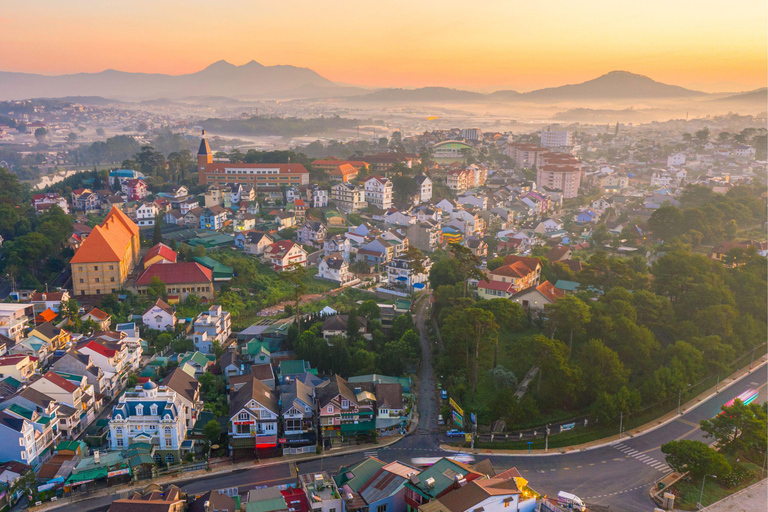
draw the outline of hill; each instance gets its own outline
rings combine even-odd
[[[675,98],[701,96],[707,94],[681,87],[662,83],[645,76],[624,71],[613,71],[594,79],[581,83],[537,90],[522,94],[520,99],[528,101],[556,101],[579,100],[615,99],[636,99]]]
[[[768,88],[761,88],[756,90],[737,94],[735,94],[713,100],[711,101],[720,102],[745,103],[754,103],[761,102],[764,104],[768,103]]]
[[[43,97],[82,96],[96,96],[133,99],[176,98],[188,96],[209,96],[254,97],[286,90],[293,90],[306,85],[327,88],[336,87],[334,83],[310,69],[284,65],[265,66],[253,60],[239,67],[222,60],[217,62],[198,72],[181,75],[134,73],[111,70],[94,73],[82,73],[53,76],[26,73],[0,72],[0,100]]]

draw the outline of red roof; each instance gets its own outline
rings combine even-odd
[[[101,321],[103,321],[110,317],[111,316],[107,313],[97,308],[93,308],[93,309],[89,311],[86,315],[90,315],[97,319]]]
[[[286,252],[292,248],[296,244],[289,240],[282,240],[272,244],[266,248],[266,252],[274,255]]]
[[[243,163],[207,163],[204,172],[216,172],[223,173],[228,169],[278,169],[280,174],[308,174],[308,172],[302,164],[268,163],[253,164]]]
[[[146,255],[143,260],[144,263],[148,261],[156,256],[160,256],[164,259],[174,264],[177,260],[177,253],[173,251],[170,247],[162,243],[159,243],[149,249]]]
[[[518,278],[523,278],[529,275],[533,271],[527,266],[523,263],[518,261],[511,264],[504,265],[496,269],[491,272],[492,275],[504,276],[508,276]]]
[[[549,300],[553,303],[560,298],[564,297],[564,292],[560,290],[548,281],[545,281],[537,287],[537,290]]]
[[[49,322],[56,318],[57,314],[49,308],[42,312],[37,315],[36,320],[37,323],[44,323]]]
[[[0,356],[0,366],[6,366],[15,365],[29,356],[23,355],[8,355],[6,356]]]
[[[156,263],[151,265],[143,272],[139,276],[136,281],[136,286],[144,286],[149,285],[153,277],[157,276],[162,283],[167,284],[206,283],[212,282],[212,271],[195,262],[182,262],[180,263],[165,263],[167,264]]]
[[[108,358],[112,358],[116,355],[117,351],[113,349],[110,349],[92,340],[85,344],[81,349],[87,348],[103,356]]]
[[[32,295],[32,302],[53,301],[62,301],[64,294],[64,292],[37,292]]]
[[[56,385],[67,392],[71,393],[78,389],[78,386],[54,372],[49,370],[43,377],[52,383]]]
[[[490,281],[490,282],[482,280],[483,281],[479,281],[477,287],[480,288],[494,290],[503,291],[513,293],[515,289],[513,283],[508,283],[496,281]]]

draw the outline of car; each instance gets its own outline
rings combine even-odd
[[[438,420],[437,422],[439,426],[445,425],[445,423],[444,419],[442,415],[440,415],[438,416]]]
[[[445,390],[441,390],[440,396],[441,394],[441,399],[448,399],[448,392]]]
[[[451,429],[446,432],[447,437],[464,437],[466,433],[457,429]]]

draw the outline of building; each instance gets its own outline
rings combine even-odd
[[[125,215],[120,209],[113,207],[102,223],[94,228],[70,261],[73,291],[75,295],[99,295],[113,293],[122,288],[128,276],[138,262],[140,255],[140,238],[138,226]]]
[[[113,501],[107,512],[135,512],[139,511],[164,512],[184,512],[187,500],[185,495],[175,485],[171,485],[165,489],[160,488],[157,484],[151,484],[143,493],[133,492],[129,497]],[[213,509],[208,509],[204,512],[218,512]]]
[[[365,190],[353,184],[343,182],[335,184],[331,187],[331,199],[339,207],[348,212],[357,212],[366,208],[367,204],[365,200]]]
[[[176,392],[165,386],[160,386],[149,380],[147,383],[121,395],[118,403],[113,408],[110,423],[109,445],[111,450],[122,450],[136,442],[148,442],[156,446],[156,453],[164,463],[174,463],[181,460],[181,446],[186,437],[186,427],[187,421],[181,401]]]
[[[0,303],[0,335],[4,336],[17,342],[21,339],[27,326],[35,317],[34,304]]]
[[[311,188],[311,197],[310,197],[312,208],[322,208],[327,207],[328,203],[328,191],[320,186],[314,185]]]
[[[289,270],[296,265],[304,267],[307,263],[307,253],[300,245],[288,240],[282,240],[272,244],[265,249],[264,256],[271,265],[274,270],[281,271]]]
[[[461,193],[473,187],[474,179],[474,172],[468,169],[455,169],[447,172],[446,177],[447,186],[455,193]]]
[[[279,404],[277,392],[269,388],[261,381],[251,376],[247,383],[235,392],[230,398],[229,430],[230,452],[236,458],[240,455],[248,455],[253,456],[257,450],[262,449],[274,450],[277,445],[278,437]]]
[[[553,304],[559,299],[565,296],[564,292],[556,287],[548,281],[546,281],[536,286],[531,286],[516,293],[510,299],[522,305],[526,309],[539,311],[543,311],[548,304]]]
[[[567,131],[552,131],[544,130],[540,132],[540,144],[545,147],[550,148],[568,148],[573,146],[573,132]]]
[[[341,253],[336,252],[324,257],[318,264],[318,277],[337,282],[341,285],[343,285],[355,279],[354,274],[350,272],[348,263]]]
[[[432,252],[439,246],[441,239],[441,228],[439,223],[430,219],[408,226],[406,231],[410,245],[426,252]]]
[[[327,439],[364,433],[375,429],[374,413],[372,408],[364,408],[359,405],[357,395],[351,390],[346,380],[335,374],[328,380],[319,385],[315,389],[316,398],[320,417],[320,432],[323,439]]]
[[[257,190],[269,186],[277,187],[309,184],[309,173],[303,165],[297,163],[279,164],[213,163],[213,155],[203,131],[203,135],[197,156],[198,162],[198,179],[200,185],[219,184],[217,185],[233,184],[250,185]]]
[[[0,458],[4,461],[12,460],[32,465],[37,464],[39,455],[36,448],[35,437],[36,433],[31,421],[9,414],[5,411],[0,411],[0,437],[3,441],[0,445]]]
[[[391,180],[379,176],[375,176],[366,180],[364,184],[365,196],[365,200],[367,204],[383,210],[386,210],[392,207],[393,197],[393,184]]]
[[[329,174],[332,181],[343,182],[348,182],[357,178],[359,173],[359,169],[351,164],[345,163],[340,163],[332,168]]]
[[[365,161],[370,164],[369,170],[381,174],[385,174],[396,165],[400,164],[412,169],[413,164],[421,162],[417,155],[407,154],[392,152],[383,152],[370,155],[364,157]]]
[[[479,478],[486,476],[461,463],[445,458],[441,458],[431,466],[422,471],[416,478],[405,483],[406,490],[405,495],[406,511],[411,512],[417,512],[421,506],[440,498],[453,491]],[[453,508],[446,511],[453,512]],[[444,503],[450,503],[449,499]],[[442,511],[438,507],[436,511]]]
[[[138,295],[147,295],[154,280],[158,280],[165,285],[165,291],[169,301],[177,302],[183,301],[190,295],[195,295],[201,298],[212,299],[214,292],[212,270],[196,262],[181,262],[179,263],[157,263],[150,266],[137,277],[134,287]]]
[[[167,330],[174,330],[176,323],[176,317],[174,308],[161,299],[159,297],[153,305],[146,310],[142,315],[142,321],[148,328],[162,331]]]
[[[342,496],[333,479],[326,473],[322,471],[308,474],[303,474],[299,475],[299,483],[312,506],[313,512],[332,512],[344,510],[344,504]]]
[[[181,368],[177,367],[163,379],[162,385],[176,393],[180,401],[186,420],[186,427],[188,430],[193,428],[203,407],[200,395],[200,385],[195,376],[190,375]]]
[[[154,203],[145,203],[135,209],[135,215],[137,224],[140,228],[145,227],[152,227],[155,223],[155,219],[159,213],[159,207]]]
[[[433,158],[436,162],[441,163],[465,162],[467,153],[471,153],[472,147],[471,145],[461,141],[455,140],[447,140],[445,141],[439,142],[433,146]]]
[[[544,165],[537,168],[537,187],[557,190],[562,192],[564,199],[574,198],[578,196],[581,181],[582,173],[581,169],[575,166],[559,165]]]
[[[418,203],[429,203],[432,198],[432,192],[433,184],[431,179],[427,175],[421,174],[414,177],[419,187]]]
[[[249,231],[242,233],[238,233],[235,238],[235,245],[242,248],[245,253],[259,256],[263,255],[267,248],[274,243],[274,239],[264,232],[256,231]]]
[[[387,266],[387,271],[388,281],[390,285],[399,285],[404,287],[408,290],[411,290],[415,284],[426,284],[432,264],[428,256],[421,261],[422,271],[416,273],[412,268],[412,263],[409,259],[403,258],[393,258]]]
[[[370,166],[366,161],[360,161],[340,160],[329,156],[328,158],[316,160],[311,163],[312,168],[332,173],[338,166],[345,165],[349,165],[361,170],[369,170]]]
[[[122,192],[126,195],[129,201],[142,201],[148,194],[148,188],[143,179],[130,179],[122,182],[121,187]]]
[[[297,231],[296,235],[298,243],[316,246],[322,245],[325,240],[327,233],[327,227],[321,222],[314,221],[312,222],[305,222]]]
[[[48,210],[52,206],[57,206],[62,209],[65,213],[69,213],[69,206],[66,198],[61,196],[58,192],[48,192],[50,193],[34,194],[31,203],[37,214]]]
[[[538,155],[550,151],[534,144],[518,143],[509,143],[507,146],[506,153],[514,162],[517,168],[522,169],[530,168],[536,165]]]
[[[515,467],[494,476],[489,475],[468,481],[458,481],[459,488],[454,489],[437,499],[419,507],[419,511],[468,512],[484,511],[489,512],[533,512],[536,508],[536,498],[529,493],[523,492],[528,482],[521,475]]]
[[[685,165],[686,161],[686,155],[680,152],[667,156],[667,166],[674,167]]]
[[[37,359],[22,354],[16,355],[8,355],[0,356],[0,379],[11,377],[22,383],[27,382],[34,374],[37,364]]]
[[[231,334],[231,318],[229,312],[223,310],[221,305],[215,305],[210,307],[208,311],[201,312],[195,320],[193,327],[193,339],[195,350],[208,354],[213,354],[213,343],[216,342],[222,347]]]
[[[280,400],[282,423],[282,435],[285,439],[287,447],[296,446],[316,445],[315,393],[314,388],[298,379],[291,379],[280,387]]]
[[[483,280],[478,283],[478,296],[488,299],[501,297],[508,298],[514,293],[530,287],[539,285],[541,273],[541,265],[538,259],[534,258],[511,255],[506,257],[502,266],[489,273],[490,281]]]
[[[83,322],[92,321],[98,328],[98,330],[103,331],[109,330],[111,323],[111,315],[97,308],[92,308],[89,312],[79,318]]]
[[[212,205],[214,206],[204,208],[201,213],[199,221],[200,222],[199,229],[214,230],[218,230],[222,228],[228,217],[226,209],[218,205]]]

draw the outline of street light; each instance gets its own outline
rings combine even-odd
[[[700,497],[698,504],[699,505],[699,509],[703,508],[702,502],[703,498],[703,493],[705,481],[707,476],[709,476],[716,479],[718,477],[715,475],[704,475],[702,482],[702,486],[701,490]]]

